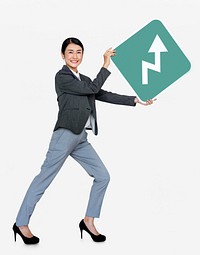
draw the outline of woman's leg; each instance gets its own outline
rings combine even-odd
[[[85,169],[90,176],[94,178],[93,184],[91,190],[88,204],[84,221],[87,226],[91,231],[97,233],[93,223],[94,223],[94,218],[98,218],[99,217],[105,193],[110,180],[110,176],[106,168],[96,152],[89,142],[87,140],[87,132],[84,139],[77,147],[76,147],[70,155]],[[93,231],[91,229],[92,226],[93,230]],[[90,227],[88,226],[91,225]]]
[[[59,129],[53,133],[50,143],[48,152],[47,153],[46,158],[41,168],[41,172],[35,177],[30,186],[25,196],[16,219],[16,225],[20,227],[28,225],[31,216],[37,203],[40,199],[44,193],[59,171],[66,159],[73,149],[79,143],[81,138],[81,134],[77,136],[70,131],[65,129]]]

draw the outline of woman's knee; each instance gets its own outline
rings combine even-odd
[[[110,175],[107,170],[102,174],[102,175],[97,178],[97,181],[104,183],[106,185],[108,185],[110,181]]]
[[[110,175],[107,171],[106,182],[109,183],[110,181]]]

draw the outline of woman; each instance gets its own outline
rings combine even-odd
[[[35,244],[39,242],[39,238],[32,234],[28,226],[32,214],[37,203],[58,172],[69,155],[75,159],[87,172],[94,180],[91,190],[88,204],[85,216],[79,224],[82,239],[82,234],[83,230],[89,233],[94,242],[102,242],[106,240],[106,237],[97,231],[94,224],[94,218],[99,218],[104,195],[110,179],[109,173],[101,160],[91,145],[87,142],[87,129],[91,129],[96,136],[98,132],[95,103],[95,100],[116,104],[134,106],[138,103],[145,105],[153,104],[153,100],[149,100],[145,102],[141,102],[137,97],[120,95],[100,89],[110,74],[108,70],[110,63],[110,57],[115,55],[115,51],[111,48],[106,51],[104,55],[104,63],[97,76],[93,81],[86,76],[79,74],[78,67],[81,63],[83,58],[84,48],[80,40],[73,38],[68,38],[62,43],[61,54],[65,64],[61,70],[56,73],[55,80],[55,86],[59,108],[58,117],[53,133],[45,160],[38,175],[33,180],[25,196],[17,216],[16,222],[13,226],[14,235],[16,240],[16,234],[20,235],[25,244]]]

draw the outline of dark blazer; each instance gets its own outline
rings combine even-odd
[[[97,118],[96,113],[95,100],[99,100],[105,102],[116,104],[125,105],[135,106],[136,104],[134,102],[135,96],[129,96],[121,95],[103,90],[101,88],[108,77],[110,73],[107,69],[102,67],[96,77],[93,81],[88,77],[84,75],[80,74],[81,81],[76,77],[65,64],[62,69],[56,73],[55,80],[55,88],[56,90],[59,109],[57,122],[54,128],[54,131],[60,128],[65,128],[70,130],[76,134],[80,134],[84,128],[90,114],[92,114],[95,120],[95,135],[98,135]]]

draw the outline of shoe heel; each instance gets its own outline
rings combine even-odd
[[[83,239],[83,229],[80,229],[81,235],[81,239]]]
[[[14,240],[16,243],[16,232],[14,232]]]

